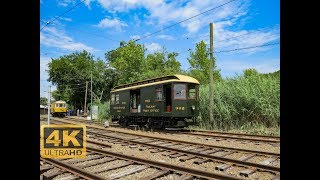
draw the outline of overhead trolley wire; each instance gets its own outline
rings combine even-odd
[[[228,50],[215,51],[214,53],[220,53],[229,52],[242,50],[255,48],[268,46],[272,46],[280,44],[278,41],[277,43],[265,44],[263,45],[253,46],[241,48],[237,48]]]
[[[53,22],[54,21],[61,17],[75,8],[79,5],[83,3],[83,2],[87,0],[83,0],[81,1],[74,6],[69,9],[63,13],[56,17],[52,20],[47,22],[40,30],[41,31],[47,26]]]
[[[235,1],[237,0],[233,0],[229,1],[225,3],[210,9],[205,11],[193,16],[186,19],[180,21],[176,23],[161,29],[150,34],[144,36],[138,39],[137,39],[133,41],[138,41],[140,40],[148,37],[158,33],[166,29],[170,28],[179,24],[183,22],[187,21],[191,19],[199,16],[208,12],[216,9],[226,5],[234,1]]]

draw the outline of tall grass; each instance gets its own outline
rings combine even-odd
[[[200,85],[200,105],[199,107],[200,113],[197,119],[199,123],[199,128],[221,130],[245,130],[250,131],[255,134],[262,134],[266,133],[279,135],[280,111],[280,77],[255,75],[245,77],[239,76],[235,78],[222,80],[214,83],[214,121],[210,123],[209,116],[209,85]],[[98,107],[98,120],[103,122],[110,119],[110,101],[102,103],[95,103]],[[273,132],[269,133],[270,128]]]
[[[210,123],[209,116],[209,85],[200,86],[200,114],[198,118],[198,121],[201,128],[210,129],[217,129],[228,130],[237,128],[240,129],[255,126],[262,125],[266,127],[278,127],[280,120],[280,78],[269,76],[254,75],[246,77],[240,76],[234,78],[224,80],[214,83],[214,121]]]
[[[108,102],[100,103],[96,103],[96,104],[98,107],[98,121],[105,122],[105,121],[109,121],[110,117],[111,117],[110,112],[110,101],[106,101]]]

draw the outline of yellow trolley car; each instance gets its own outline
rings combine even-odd
[[[55,117],[65,117],[67,112],[67,105],[65,101],[63,101],[59,100],[61,101],[56,101],[52,103],[50,108],[52,116]]]

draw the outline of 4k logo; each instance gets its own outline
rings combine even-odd
[[[84,158],[86,155],[86,127],[83,125],[41,125],[41,157],[46,158]]]

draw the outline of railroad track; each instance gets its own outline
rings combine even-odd
[[[203,146],[195,146],[185,145],[184,148],[182,143],[155,139],[143,137],[135,136],[128,134],[110,131],[104,128],[94,127],[90,125],[87,125],[87,131],[88,137],[96,142],[99,141],[120,144],[133,148],[139,149],[139,151],[150,151],[155,154],[161,153],[170,158],[179,158],[180,162],[193,160],[193,164],[197,164],[200,165],[208,163],[214,163],[218,162],[214,170],[225,172],[236,167],[245,167],[237,173],[246,177],[252,174],[262,172],[264,171],[272,173],[276,178],[280,171],[280,167],[273,166],[269,165],[275,162],[280,162],[280,154],[263,154],[266,152],[262,152],[263,155],[258,155],[256,151],[248,151],[244,152],[234,148],[225,149],[225,147],[214,148]],[[261,159],[259,163],[250,162],[250,160],[255,159]],[[61,123],[73,123],[69,121],[65,122],[60,120],[57,121]],[[175,147],[180,145],[179,144],[183,147]],[[233,155],[233,159],[229,157]],[[57,120],[54,120],[55,124]],[[90,142],[89,138],[87,142]]]
[[[108,151],[103,145],[94,143],[89,143],[87,157],[83,159],[65,159],[61,160],[51,159],[44,159],[40,158],[40,171],[42,179],[52,179],[67,180],[83,178],[86,179],[141,179],[147,180],[152,179],[185,179],[227,179],[233,180],[244,179],[244,178],[227,175],[219,173],[209,172],[175,165],[163,162],[155,161]]]
[[[178,129],[176,130],[158,130],[155,132],[164,133],[181,134],[193,136],[200,136],[205,138],[206,139],[213,139],[219,141],[226,140],[230,140],[247,141],[255,143],[268,143],[275,147],[280,145],[280,137],[275,136],[257,135],[239,133],[221,132],[217,131],[199,130]],[[77,119],[77,121],[96,125],[101,126],[103,126],[103,124],[98,122],[88,122],[88,120],[85,120]],[[127,129],[134,129],[137,127],[130,127],[124,128],[117,125],[112,125],[112,127]],[[66,119],[75,119],[77,118],[69,117]]]

